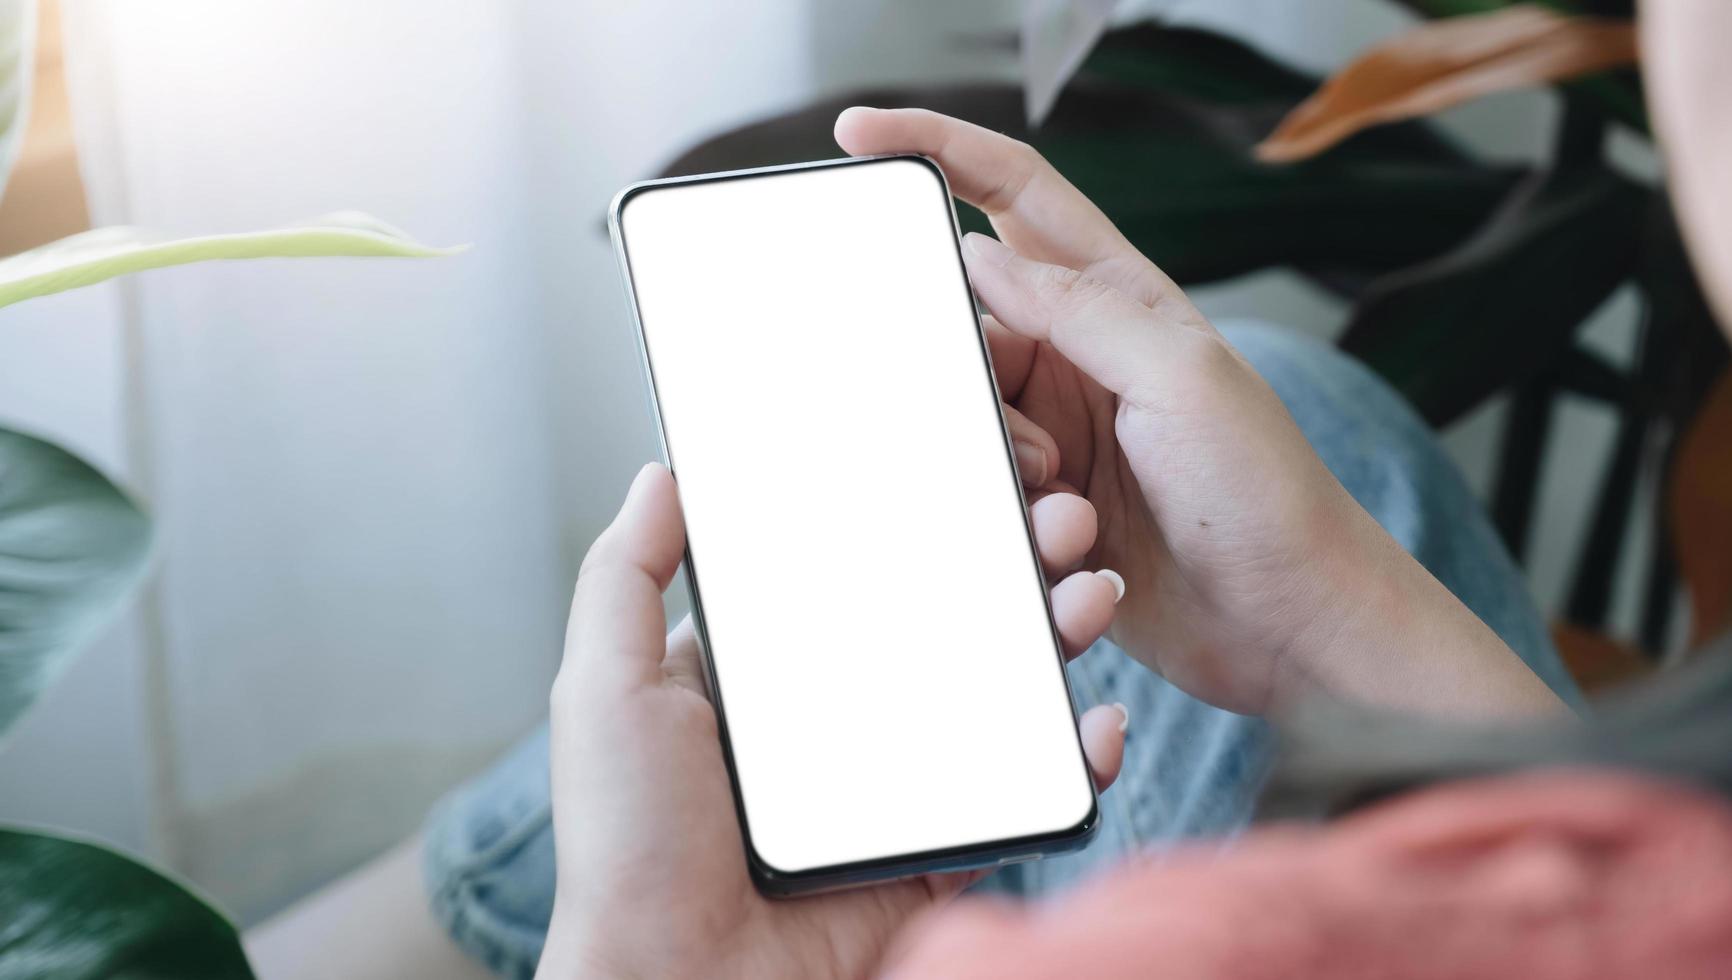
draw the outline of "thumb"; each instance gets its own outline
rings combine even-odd
[[[982,302],[1006,329],[1030,339],[1049,343],[1069,361],[1104,387],[1132,403],[1148,407],[1158,403],[1163,389],[1161,374],[1165,365],[1185,362],[1185,346],[1214,339],[1214,330],[1187,301],[1168,299],[1158,304],[1159,313],[1100,281],[1070,269],[1026,259],[992,237],[972,233],[965,237],[965,257],[972,284]]]
[[[567,633],[562,678],[580,677],[584,688],[597,681],[647,682],[660,680],[666,630],[662,596],[677,569],[684,551],[684,526],[672,474],[659,464],[648,464],[637,475],[616,518],[595,542],[584,560],[575,591]]]

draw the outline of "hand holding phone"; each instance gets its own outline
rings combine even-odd
[[[1096,829],[1099,814],[1077,732],[1062,659],[1082,647],[1054,621],[986,348],[963,268],[949,193],[939,167],[923,157],[890,155],[649,182],[621,192],[610,221],[630,290],[666,457],[679,479],[689,538],[686,572],[751,873],[767,893],[790,894],[909,875],[1006,863],[1079,848]],[[1060,586],[1086,601],[1085,645],[1110,621],[1117,590],[1107,577],[1085,574]],[[1047,510],[1087,507],[1071,497],[1044,503]],[[1093,537],[1054,571],[1081,559]]]
[[[1109,636],[1124,651],[1201,701],[1244,714],[1277,714],[1308,699],[1344,700],[1433,715],[1514,717],[1561,710],[1563,704],[1499,638],[1407,552],[1350,496],[1312,448],[1272,389],[1162,270],[1137,250],[1097,207],[1030,147],[997,132],[924,110],[853,108],[836,121],[836,139],[849,153],[923,152],[938,158],[959,197],[986,212],[1000,240],[971,235],[964,251],[980,303],[998,318],[987,325],[1000,392],[1031,428],[1051,434],[1058,462],[1054,485],[1076,491],[1093,503],[1101,525],[1088,567],[1113,567],[1128,585]],[[1342,404],[1335,410],[1348,419],[1360,406]]]
[[[552,792],[558,863],[557,898],[540,976],[863,977],[875,970],[896,932],[912,915],[948,898],[980,875],[973,873],[934,875],[792,901],[765,898],[748,876],[714,712],[705,696],[696,640],[689,619],[664,638],[662,596],[684,554],[684,530],[675,483],[663,467],[651,464],[638,475],[617,518],[587,555],[574,600],[564,659],[551,700]],[[1117,774],[1123,745],[1119,710],[1103,705],[1084,714],[1080,728],[1096,782],[1104,789]],[[1035,533],[1044,553],[1073,553],[1088,546],[1077,527],[1035,520]],[[1080,636],[1087,613],[1075,595],[1054,594],[1053,607],[1061,627]]]

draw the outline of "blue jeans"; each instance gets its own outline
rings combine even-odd
[[[1346,488],[1396,539],[1513,648],[1546,683],[1574,704],[1580,699],[1516,568],[1479,505],[1431,433],[1404,401],[1369,370],[1329,346],[1275,326],[1242,323],[1223,325],[1223,332],[1271,384],[1318,453]],[[1233,834],[1245,825],[1270,762],[1271,733],[1263,721],[1210,707],[1179,691],[1104,640],[1069,667],[1081,706],[1122,701],[1133,721],[1120,780],[1102,797],[1105,817],[1099,838],[1086,851],[1004,869],[976,887],[1031,895],[1054,890],[1137,849],[1184,837]],[[424,867],[433,912],[461,946],[502,976],[529,978],[535,969],[551,912],[554,888],[554,844],[550,823],[547,734],[543,727],[485,773],[446,797],[427,822]]]

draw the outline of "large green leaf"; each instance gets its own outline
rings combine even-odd
[[[36,27],[36,0],[0,0],[0,193],[3,193],[7,178],[19,152],[27,119],[34,58]]]
[[[4,733],[92,635],[109,621],[144,571],[150,535],[148,520],[127,497],[95,469],[59,447],[20,433],[0,428],[0,733]]]
[[[1280,109],[1233,108],[1181,102],[1143,93],[1095,92],[1080,85],[1061,100],[1052,125],[1030,139],[1059,170],[1108,213],[1135,244],[1182,283],[1208,281],[1278,265],[1368,278],[1441,253],[1474,231],[1518,179],[1513,171],[1488,168],[1451,158],[1445,149],[1404,150],[1412,130],[1391,131],[1296,166],[1267,166],[1251,158],[1250,146],[1272,127]]]
[[[242,980],[253,977],[233,924],[202,899],[160,873],[96,844],[17,830],[0,830],[0,980]]]
[[[351,256],[426,257],[453,254],[463,248],[437,248],[420,244],[400,231],[363,213],[339,212],[303,223],[265,231],[167,239],[140,229],[125,227],[99,228],[0,260],[0,307],[38,296],[84,286],[127,273],[208,260],[277,257]]]
[[[1628,17],[1634,16],[1635,0],[1396,0],[1400,4],[1428,17],[1450,17],[1490,12],[1520,3],[1535,3],[1567,12]]]
[[[1632,274],[1636,262],[1638,232],[1653,193],[1609,171],[1599,170],[1524,187],[1482,231],[1450,254],[1374,283],[1359,303],[1341,345],[1366,361],[1400,389],[1434,425],[1446,425],[1501,387],[1530,378],[1559,357],[1583,320]]]
[[[1274,101],[1295,103],[1312,93],[1319,80],[1277,61],[1238,40],[1207,30],[1143,23],[1112,30],[1101,38],[1079,71],[1079,76],[1221,104],[1259,104]]]
[[[663,170],[668,176],[839,156],[830,134],[835,115],[848,104],[923,106],[1028,140],[1114,220],[1135,244],[1181,282],[1209,281],[1280,264],[1341,278],[1368,278],[1441,253],[1473,232],[1516,182],[1515,172],[1473,164],[1420,127],[1388,127],[1298,166],[1269,167],[1252,160],[1249,148],[1270,130],[1290,101],[1215,104],[1196,97],[1195,81],[1181,94],[1100,81],[1084,71],[1036,133],[1023,125],[1021,93],[1012,85],[863,91],[726,133],[690,150]],[[980,215],[965,212],[964,224],[975,231],[985,226]]]
[[[1424,16],[1438,18],[1460,16],[1468,16],[1496,11],[1509,6],[1517,0],[1396,0],[1401,5],[1407,7]],[[1548,3],[1547,6],[1564,7],[1559,3]]]
[[[1223,114],[1223,119],[1236,119],[1236,126],[1226,132],[1235,146],[1255,146],[1293,107],[1316,91],[1322,80],[1274,59],[1238,39],[1206,30],[1145,23],[1113,30],[1100,41],[1078,74],[1081,79],[1155,92],[1167,98],[1218,107],[1235,107],[1239,112]],[[1405,123],[1370,129],[1334,152],[1361,165],[1378,159],[1398,163],[1421,160],[1436,164],[1470,165],[1471,158],[1435,128],[1425,123]]]
[[[1028,140],[1111,217],[1136,245],[1182,283],[1211,281],[1279,264],[1366,278],[1440,253],[1472,233],[1515,183],[1515,173],[1411,153],[1405,160],[1373,143],[1375,153],[1349,148],[1294,167],[1268,167],[1251,160],[1247,149],[1279,113],[1203,106],[1146,93],[1078,83],[1064,94],[1045,126],[1032,135],[1021,126],[1021,95],[1013,86],[871,91],[847,96],[722,135],[684,154],[663,170],[668,176],[837,156],[829,131],[837,113],[850,104],[923,106]],[[984,220],[970,211],[962,217],[969,230],[984,230]]]

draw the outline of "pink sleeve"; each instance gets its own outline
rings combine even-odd
[[[1237,980],[1385,977],[1539,980],[1661,976],[1686,980],[1732,977],[1732,810],[1722,799],[1678,786],[1622,775],[1569,771],[1465,782],[1413,794],[1324,828],[1259,830],[1224,852],[1194,848],[1129,864],[1049,903],[1028,904],[969,897],[915,925],[892,960],[892,980],[1114,980],[1155,977]]]

